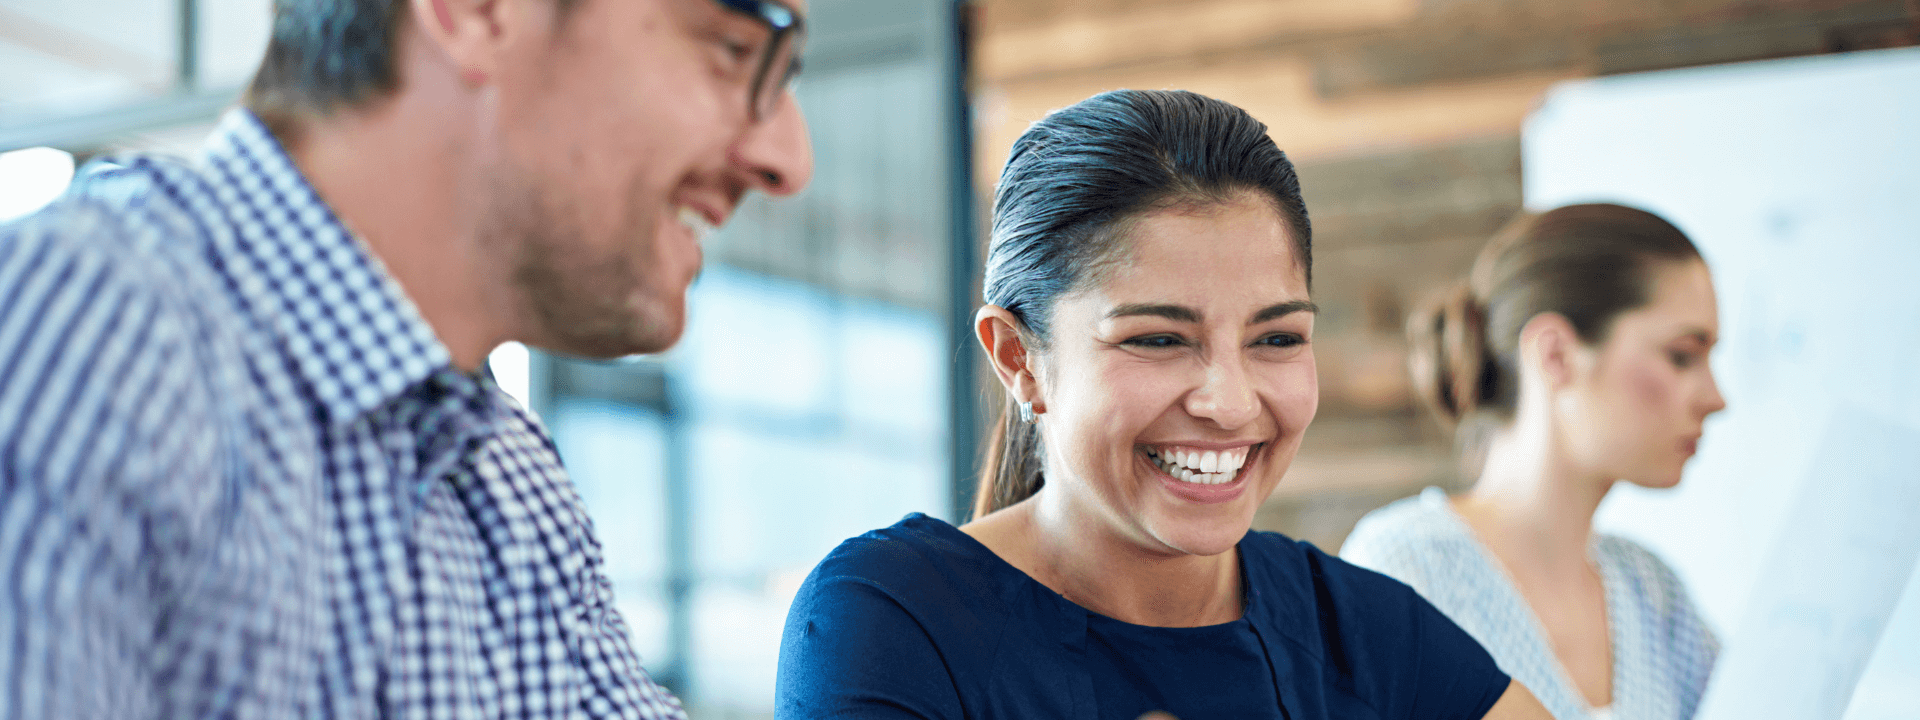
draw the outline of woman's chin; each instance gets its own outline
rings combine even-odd
[[[1639,487],[1652,490],[1663,490],[1675,488],[1683,478],[1679,467],[1658,472],[1643,473],[1626,478],[1626,482]]]
[[[1184,519],[1180,520],[1168,519],[1154,524],[1149,530],[1157,540],[1168,547],[1183,554],[1206,557],[1217,555],[1232,550],[1247,533],[1251,526],[1251,517],[1236,521],[1220,519],[1208,521]]]

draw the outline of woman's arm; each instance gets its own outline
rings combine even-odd
[[[1487,720],[1552,720],[1552,716],[1527,688],[1516,681],[1511,681],[1507,689],[1496,703],[1483,717]]]

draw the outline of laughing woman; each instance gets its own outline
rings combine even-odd
[[[1469,636],[1406,586],[1282,536],[1248,530],[1255,512],[1283,477],[1317,408],[1310,281],[1310,229],[1293,168],[1259,123],[1235,106],[1190,93],[1121,91],[1097,96],[1037,122],[1015,145],[998,190],[977,336],[1010,399],[991,445],[973,522],[958,528],[920,514],[843,543],[813,571],[792,605],[783,641],[775,704],[780,718],[1134,718],[1153,710],[1185,718],[1545,718],[1545,713]]]

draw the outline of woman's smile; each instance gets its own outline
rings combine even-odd
[[[1248,486],[1247,478],[1252,475],[1259,451],[1266,443],[1254,443],[1216,449],[1194,445],[1142,445],[1137,452],[1146,462],[1149,472],[1167,491],[1184,500],[1204,504],[1228,502],[1239,498]]]

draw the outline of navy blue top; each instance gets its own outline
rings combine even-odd
[[[1088,611],[1033,580],[971,537],[940,520],[915,513],[893,526],[847,540],[814,569],[791,606],[783,638],[776,690],[777,718],[1040,718],[1133,720],[1147,711],[1166,710],[1185,720],[1216,718],[1286,718],[1293,720],[1396,718],[1481,718],[1507,689],[1509,679],[1478,644],[1406,585],[1277,534],[1251,531],[1239,544],[1246,597],[1244,617],[1231,623],[1193,628],[1162,628],[1129,624]]]

